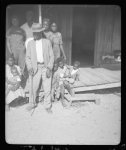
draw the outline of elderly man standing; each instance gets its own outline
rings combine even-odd
[[[26,63],[29,73],[30,76],[32,76],[33,84],[33,93],[33,97],[31,96],[29,100],[29,108],[31,109],[35,107],[36,107],[36,101],[37,93],[41,79],[42,79],[43,88],[44,92],[44,105],[45,109],[49,112],[51,111],[51,73],[53,66],[54,61],[54,57],[52,49],[51,42],[47,39],[45,37],[41,24],[37,23],[32,26],[33,35],[34,39],[29,41],[27,45],[26,58]]]

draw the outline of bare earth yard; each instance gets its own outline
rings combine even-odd
[[[39,104],[35,110],[33,115],[31,117],[31,113],[26,110],[27,105],[21,106],[22,107],[13,108],[8,112],[6,112],[6,143],[29,144],[75,144],[80,145],[91,144],[95,145],[96,144],[102,144],[106,145],[107,144],[114,145],[120,143],[121,121],[121,99],[120,94],[114,95],[116,94],[99,94],[101,101],[100,105],[96,105],[95,103],[91,102],[79,102],[73,103],[71,107],[68,109],[63,108],[60,102],[54,103],[52,108],[53,114],[48,114],[44,109],[42,104]]]

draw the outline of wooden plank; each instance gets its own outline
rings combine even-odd
[[[93,76],[89,73],[83,68],[84,69],[80,69],[80,80],[87,85],[96,85],[97,83],[95,80],[94,76]]]
[[[94,101],[98,106],[100,103],[100,97],[96,94],[91,93],[89,94],[76,94],[75,97],[70,96],[69,94],[65,94],[65,97],[68,102],[69,100],[69,106],[73,103],[71,102],[78,101]]]
[[[88,86],[86,84],[81,81],[75,81],[75,82],[72,87],[79,87]]]
[[[87,76],[82,74],[81,72],[80,75],[80,80],[86,85],[84,86],[93,85],[96,84],[90,80]]]
[[[87,91],[97,90],[102,89],[112,88],[117,87],[121,87],[121,82],[116,82],[118,83],[112,83],[100,85],[90,86],[82,87],[74,88],[75,93],[76,92]]]
[[[96,69],[88,68],[84,68],[85,70],[91,74],[92,74],[92,75],[95,79],[97,83],[98,84],[102,84],[107,83],[109,82],[104,79],[105,78],[101,78],[101,76],[96,73],[95,70]]]
[[[107,69],[101,68],[96,68],[96,71],[100,72],[107,75],[108,76],[116,80],[117,81],[119,81],[121,78],[121,71],[112,71]]]
[[[100,72],[100,68],[96,68],[95,70],[95,74],[96,72],[98,76],[102,79],[106,80],[106,84],[107,83],[117,82],[118,81],[114,79],[106,74],[105,72],[101,71]]]
[[[105,84],[99,85],[90,86],[80,87],[74,88],[75,94],[77,92],[90,91],[104,89],[117,87],[121,87],[121,82],[118,82],[116,83]],[[27,98],[29,96],[29,92],[27,90],[26,94]],[[39,97],[41,95],[43,91],[42,91],[39,93]],[[67,89],[66,91],[65,89],[65,93],[68,93]]]
[[[65,94],[65,98],[70,99],[73,101],[84,100],[94,100],[98,98],[98,95],[96,94],[91,93],[89,94],[75,94],[75,97],[70,96],[69,94]]]
[[[107,82],[105,81],[105,77],[102,75],[101,74],[101,73],[103,74],[110,77],[111,75],[112,82],[120,82],[121,72],[119,71],[111,71],[107,69],[104,70],[104,68],[96,68],[98,69],[87,68],[87,72],[89,72],[95,75],[93,76],[96,77],[96,76],[102,79],[104,81],[102,83],[108,83],[108,80]],[[102,70],[99,72],[102,72],[100,73],[98,73],[97,69]],[[110,74],[109,75],[107,74],[106,73],[106,72]]]

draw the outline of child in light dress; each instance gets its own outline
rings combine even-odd
[[[20,85],[21,79],[21,71],[20,67],[14,64],[14,59],[11,55],[11,57],[9,57],[8,62],[6,65],[6,108],[9,109],[9,104],[14,100],[19,97],[25,97],[25,95],[24,91]]]
[[[76,81],[80,81],[80,77],[78,76],[80,76],[80,72],[79,68],[80,66],[80,62],[79,61],[75,61],[73,65],[74,66],[68,66],[70,72],[70,76],[67,78],[65,79],[72,85],[76,83]]]
[[[15,83],[16,86],[20,81],[21,81],[20,76],[16,67],[14,65],[11,69],[11,75],[9,79],[9,81],[12,81],[10,82]],[[8,83],[6,89],[6,97],[8,95],[10,91],[13,86],[12,84]]]

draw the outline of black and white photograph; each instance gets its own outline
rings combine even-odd
[[[6,7],[6,19],[5,48],[6,48],[5,69],[5,140],[7,144],[16,144],[41,145],[45,144],[58,145],[118,145],[121,140],[121,7],[118,5],[93,5],[85,4],[81,5],[31,4],[11,4]]]

